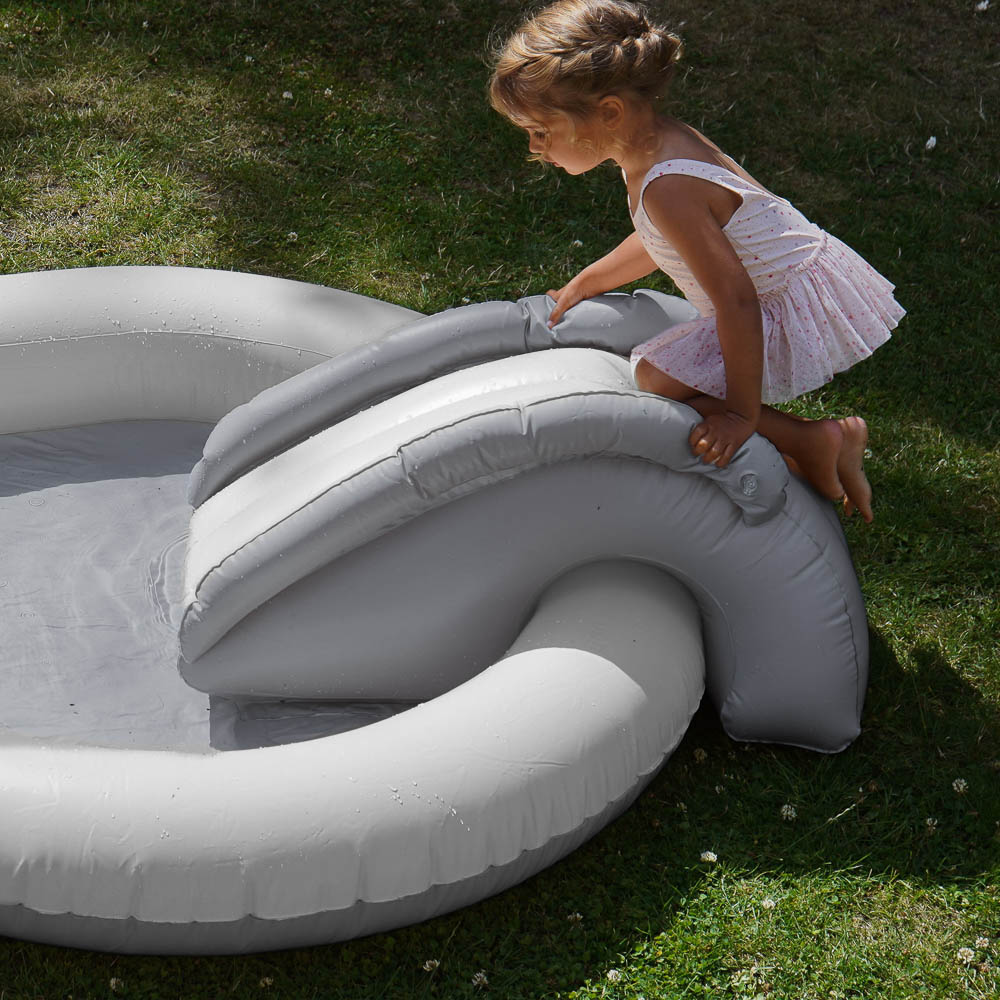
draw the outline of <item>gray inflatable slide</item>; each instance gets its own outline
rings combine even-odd
[[[550,331],[546,297],[472,305],[428,317],[346,292],[260,276],[174,268],[107,268],[0,277],[0,606],[5,634],[0,741],[0,934],[78,947],[148,953],[245,952],[341,940],[426,919],[510,887],[563,857],[627,808],[678,744],[706,689],[731,737],[837,752],[856,738],[867,679],[867,632],[863,602],[835,510],[792,476],[769,442],[754,435],[724,471],[699,462],[686,443],[696,412],[635,388],[626,359],[633,345],[694,315],[688,303],[651,291],[584,301]]]

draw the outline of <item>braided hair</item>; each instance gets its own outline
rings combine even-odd
[[[624,0],[559,0],[525,21],[495,54],[488,94],[493,108],[517,124],[561,113],[579,121],[589,116],[604,95],[617,94],[623,98],[653,104],[665,96],[683,47],[678,36],[662,27],[650,23],[643,6]]]

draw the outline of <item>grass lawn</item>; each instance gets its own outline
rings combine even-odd
[[[877,522],[845,525],[868,604],[873,643],[872,678],[860,739],[838,757],[731,743],[710,708],[702,710],[681,746],[633,809],[569,859],[500,897],[427,924],[342,945],[242,958],[158,959],[91,954],[0,939],[0,1000],[124,997],[382,998],[491,996],[507,998],[988,998],[1000,993],[1000,454],[999,144],[1000,2],[977,12],[975,0],[911,0],[905,3],[693,0],[669,7],[687,46],[673,109],[890,276],[909,314],[889,346],[795,407],[806,415],[861,413],[869,420]],[[254,271],[345,288],[428,312],[470,301],[513,298],[557,286],[628,233],[625,191],[612,168],[574,179],[527,163],[524,139],[486,107],[483,54],[490,32],[518,17],[512,0],[23,0],[0,3],[0,272],[120,264],[171,264]]]

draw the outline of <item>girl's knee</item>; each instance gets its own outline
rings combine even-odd
[[[640,358],[633,364],[633,377],[637,387],[642,391],[655,392],[659,391],[655,388],[657,380],[656,375],[663,375],[644,358]]]
[[[653,393],[679,401],[687,400],[699,395],[698,391],[687,386],[661,371],[644,358],[640,358],[634,366],[633,375],[636,385],[640,390]]]

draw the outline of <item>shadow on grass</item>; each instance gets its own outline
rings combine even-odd
[[[870,888],[901,878],[916,885],[964,887],[981,882],[996,865],[999,808],[994,793],[1000,744],[1000,717],[932,646],[914,649],[915,670],[905,672],[882,635],[872,632],[872,682],[861,738],[842,754],[829,757],[792,749],[734,744],[723,733],[713,708],[703,704],[679,748],[640,799],[625,815],[573,855],[520,886],[463,911],[381,937],[288,956],[328,958],[346,971],[367,960],[377,978],[401,961],[414,969],[433,956],[470,968],[507,969],[506,997],[536,997],[574,988],[623,963],[635,949],[690,917],[692,906],[703,906],[708,885],[722,869],[732,885],[756,883],[761,894],[798,885],[801,880],[826,879],[842,892],[844,882]],[[715,867],[699,860],[706,849],[718,855]],[[794,822],[781,819],[785,804],[796,807]],[[429,985],[414,995],[436,995]]]

